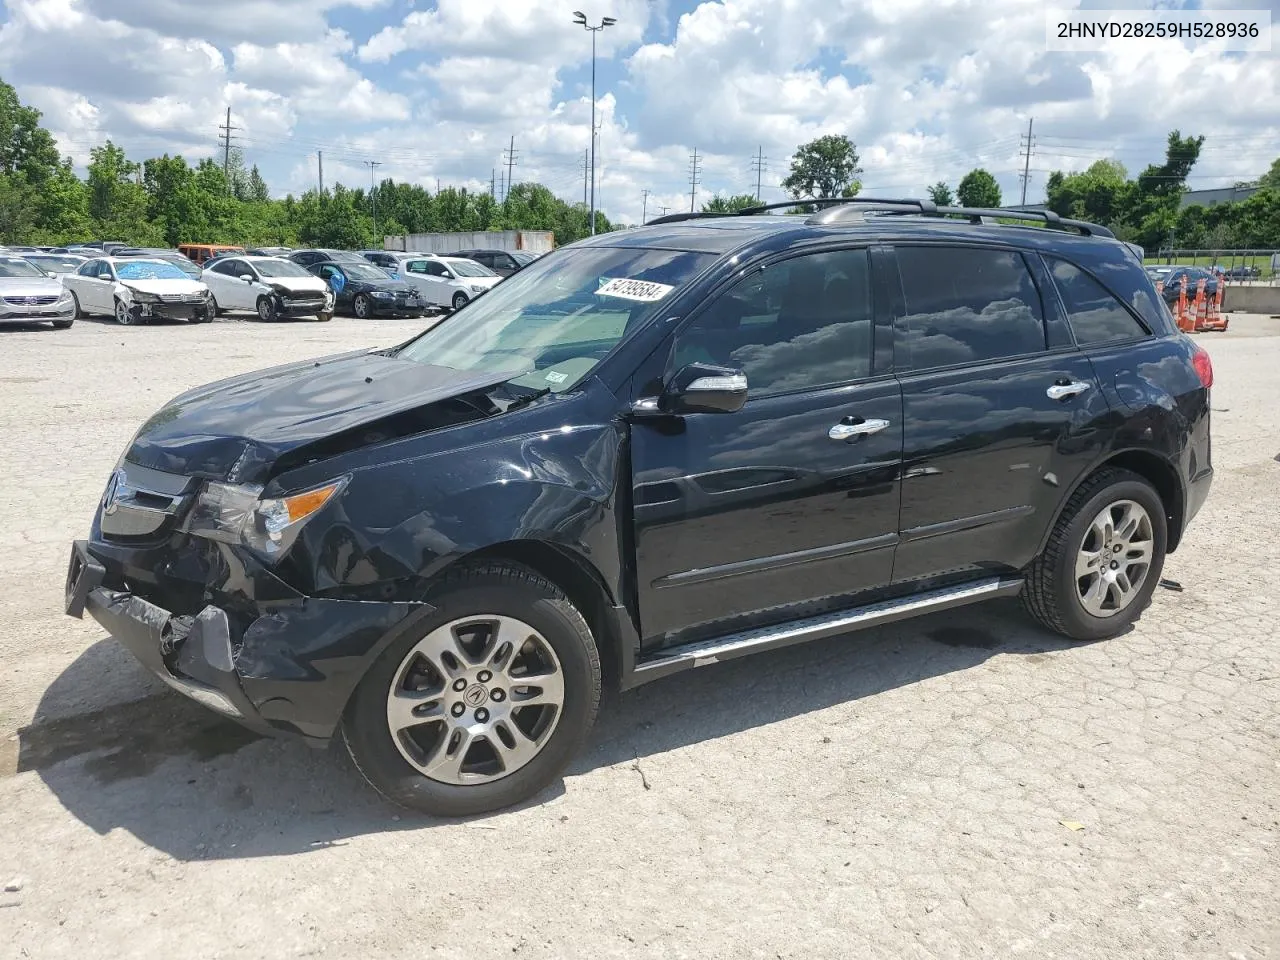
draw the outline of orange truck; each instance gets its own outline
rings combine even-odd
[[[208,260],[217,255],[224,252],[244,254],[244,248],[239,246],[208,244],[179,244],[178,251],[198,264],[203,264]]]

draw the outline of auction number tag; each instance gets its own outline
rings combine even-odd
[[[667,296],[674,288],[673,286],[650,281],[634,280],[622,278],[609,280],[596,291],[597,296],[606,296],[643,302],[656,302]]]

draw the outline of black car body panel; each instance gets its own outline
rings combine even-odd
[[[358,265],[383,273],[376,280],[352,276],[350,269],[354,262],[328,260],[304,265],[310,272],[329,281],[335,296],[335,311],[353,311],[357,297],[364,295],[367,301],[369,314],[376,316],[413,317],[422,315],[428,304],[420,296],[416,288],[402,280],[396,279],[361,257]],[[336,289],[331,277],[335,271],[341,273],[342,282]]]
[[[635,667],[681,645],[820,612],[996,575],[995,596],[1017,589],[1018,572],[1041,550],[1072,491],[1103,464],[1118,464],[1147,476],[1167,504],[1171,549],[1206,496],[1211,477],[1208,391],[1197,372],[1194,343],[1177,332],[1140,264],[1116,241],[1046,230],[896,217],[832,229],[794,217],[748,216],[666,224],[591,238],[543,257],[509,283],[517,284],[582,249],[643,247],[712,254],[711,263],[674,291],[657,316],[627,332],[576,387],[508,406],[494,398],[506,375],[458,371],[399,358],[396,351],[359,351],[236,377],[180,395],[143,425],[126,452],[86,542],[75,549],[68,581],[68,613],[87,609],[170,683],[201,683],[223,692],[243,721],[320,740],[332,734],[354,685],[386,646],[428,612],[427,589],[444,570],[473,557],[502,557],[533,566],[561,585],[581,607],[622,687],[641,682]],[[863,377],[751,397],[736,413],[653,414],[676,357],[675,342],[736,285],[768,266],[814,253],[861,250],[870,271]],[[910,249],[992,250],[1020,269],[1040,316],[1041,348],[987,362],[924,363],[918,344],[940,320],[921,319]],[[317,488],[341,476],[344,485],[277,558],[187,533],[191,504],[208,481],[261,484],[264,499]],[[1089,279],[1127,332],[1118,340],[1080,342],[1082,315],[1052,271],[1063,262]],[[179,641],[166,653],[162,634],[189,638],[200,620],[200,661]],[[843,440],[836,428],[882,422],[885,428]],[[154,527],[127,536],[130,509]],[[150,489],[137,503],[119,491]]]

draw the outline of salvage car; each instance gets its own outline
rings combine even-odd
[[[159,319],[178,319],[196,323],[210,322],[213,318],[214,308],[209,288],[202,282],[191,278],[175,264],[157,259],[103,257],[88,261],[62,281],[72,295],[76,317],[91,315],[113,316],[121,325],[136,325]]]
[[[312,316],[321,321],[331,320],[334,312],[334,295],[326,283],[300,265],[282,258],[242,256],[218,258],[205,269],[203,279],[212,292],[217,312],[232,310],[254,311],[262,321],[305,316]]]
[[[58,279],[26,258],[8,254],[0,254],[0,323],[51,322],[54,328],[65,329],[71,327],[75,318],[74,301]]]
[[[1042,628],[1080,642],[1120,635],[1151,603],[1167,553],[1177,549],[1211,488],[1210,407],[1213,367],[1206,352],[1176,328],[1141,266],[1107,228],[1046,213],[992,211],[855,197],[806,215],[680,215],[573,243],[541,258],[460,312],[402,344],[275,367],[184,392],[139,428],[110,476],[87,538],[71,546],[65,611],[92,616],[170,686],[257,730],[346,743],[358,769],[386,798],[435,815],[472,815],[525,800],[560,776],[592,727],[603,682],[624,688],[763,651],[996,598],[1017,596]]]
[[[334,294],[335,310],[344,311],[361,319],[379,316],[406,317],[422,317],[429,304],[413,287],[402,280],[392,279],[388,273],[361,258],[357,261],[322,262],[307,268],[327,283]]]
[[[502,277],[480,264],[463,258],[428,256],[404,258],[401,262],[403,270],[402,278],[420,291],[428,302],[458,310],[502,281]]]

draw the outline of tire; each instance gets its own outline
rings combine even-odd
[[[452,301],[452,307],[454,311],[462,309],[469,301],[467,295],[461,292],[459,292],[454,294]]]
[[[73,306],[72,320],[82,319],[87,316],[82,309],[77,295],[72,290]]]
[[[63,330],[71,327],[75,321],[75,317],[73,316],[70,318],[52,321],[52,325],[53,329]]]
[[[274,301],[269,296],[260,296],[257,300],[256,305],[256,309],[259,320],[263,322],[272,322],[278,319],[278,312]]]
[[[114,302],[114,315],[117,323],[127,326],[132,326],[141,325],[143,321],[138,307],[126,307],[124,303],[120,299],[116,298]]]
[[[356,317],[362,319],[367,319],[371,316],[370,301],[368,297],[364,294],[359,294],[354,298],[353,305],[353,312]]]
[[[194,314],[190,322],[194,324],[212,323],[216,312],[211,308],[210,309]]]
[[[331,321],[334,315],[334,311],[321,311],[316,315],[316,319],[320,322],[327,322]]]
[[[211,298],[213,315],[215,317],[222,316],[226,313],[217,302],[216,296]]]
[[[1138,619],[1149,605],[1161,575],[1167,547],[1166,511],[1158,493],[1143,477],[1123,469],[1105,468],[1087,479],[1072,495],[1056,523],[1043,552],[1028,566],[1022,598],[1025,609],[1045,628],[1076,640],[1091,641],[1116,636]],[[1146,527],[1140,527],[1131,540],[1122,536],[1124,523],[1116,524],[1113,538],[1104,539],[1094,523],[1110,508],[1110,518],[1136,517],[1140,511],[1131,511],[1125,504],[1136,505],[1146,517]],[[1115,566],[1133,589],[1124,597],[1119,587],[1107,588],[1108,576],[1116,576]],[[1150,557],[1136,585],[1141,563],[1121,566],[1128,559],[1139,555],[1147,549]],[[1089,591],[1099,587],[1105,609],[1097,610],[1099,593]],[[1084,557],[1108,558],[1097,565]],[[1081,591],[1096,607],[1091,611]]]
[[[378,793],[402,806],[436,816],[470,816],[506,807],[533,796],[557,778],[582,745],[594,721],[600,698],[601,670],[597,647],[581,614],[557,587],[529,569],[502,562],[462,568],[445,576],[426,598],[438,608],[410,633],[391,644],[361,680],[344,713],[341,733],[356,766]],[[415,653],[435,638],[467,635],[470,621],[478,622],[475,651],[491,642],[481,657],[472,656],[461,692],[429,664],[443,662],[457,647],[442,647],[445,659]],[[517,637],[516,654],[508,655],[504,667],[560,676],[560,707],[516,707],[517,697],[528,698],[536,688],[553,697],[555,689],[535,684],[522,686],[496,666],[487,688],[480,680],[487,657],[500,658],[506,638]],[[389,716],[393,690],[407,690],[419,667],[421,683],[439,695],[438,716],[394,736]],[[462,724],[490,721],[494,731],[471,742],[452,765],[444,755],[435,777],[423,771],[435,745],[453,735],[452,711],[460,711]],[[489,738],[503,735],[505,745],[516,720],[531,725],[529,735],[504,747],[513,758],[522,747],[528,755],[519,763],[501,764]],[[506,618],[492,641],[487,640],[488,618]],[[523,659],[524,649],[537,649],[537,658]],[[496,691],[487,701],[479,693]],[[455,656],[454,667],[464,666]],[[495,708],[492,717],[483,708]]]

